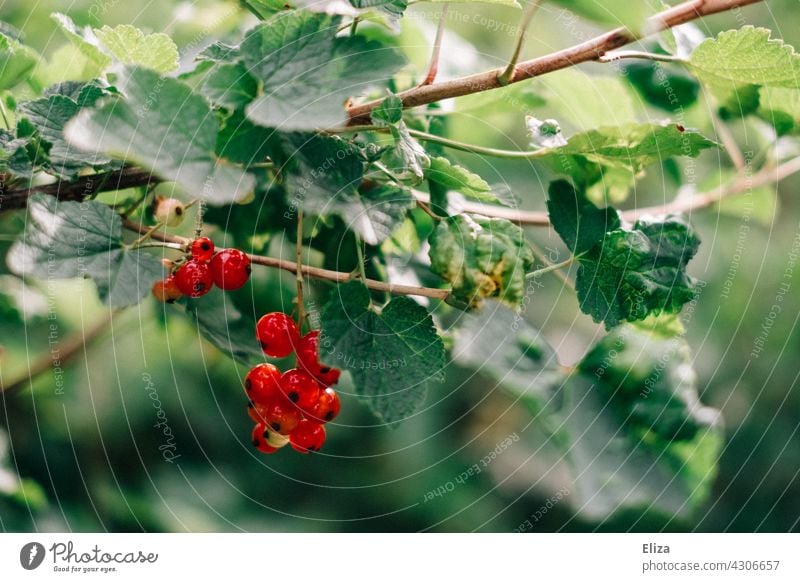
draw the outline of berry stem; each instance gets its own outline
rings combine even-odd
[[[148,228],[139,238],[125,247],[129,250],[133,250],[138,248],[145,242],[152,237],[153,234],[163,225],[159,221],[156,224]]]
[[[304,311],[303,286],[302,242],[303,238],[303,213],[302,208],[298,208],[297,213],[296,248],[296,269],[295,273],[296,277],[296,290],[297,324],[302,337],[305,316]]]
[[[362,281],[367,281],[365,266],[365,260],[363,248],[363,243],[360,237],[356,236],[355,241],[356,251],[358,263],[358,270],[359,276]]]

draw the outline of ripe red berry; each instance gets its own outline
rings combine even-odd
[[[339,397],[335,390],[331,388],[326,388],[321,394],[319,399],[311,411],[306,413],[307,419],[322,423],[329,422],[338,416],[341,405]]]
[[[304,453],[315,451],[319,451],[325,441],[326,435],[325,428],[320,424],[307,419],[303,419],[289,436],[289,441],[293,449],[299,452]]]
[[[202,262],[207,262],[211,260],[214,253],[215,247],[212,241],[206,237],[199,237],[192,242],[191,247],[191,255],[194,260]]]
[[[263,409],[264,424],[271,430],[282,435],[288,435],[295,429],[303,418],[300,410],[289,402],[279,401],[274,401]]]
[[[292,352],[299,341],[299,332],[297,326],[292,318],[282,312],[274,312],[262,316],[257,323],[256,330],[256,336],[265,354],[275,357],[286,357]]]
[[[281,448],[288,444],[289,444],[289,438],[286,436],[275,432],[271,430],[265,425],[266,429],[263,435],[268,445],[277,448]]]
[[[194,260],[190,260],[180,267],[174,276],[178,289],[185,295],[194,298],[204,295],[210,291],[213,285],[213,281],[209,265],[206,263]]]
[[[251,434],[252,443],[261,453],[270,454],[276,452],[278,448],[270,445],[265,437],[266,428],[262,422],[255,425]]]
[[[279,385],[281,391],[289,401],[293,403],[303,411],[312,410],[317,403],[320,397],[321,389],[318,383],[308,374],[302,370],[294,369],[286,371],[280,378]]]
[[[337,383],[341,373],[338,369],[322,365],[319,361],[319,330],[314,330],[302,337],[297,347],[297,360],[298,366],[306,371],[325,386],[330,386]]]
[[[244,385],[249,397],[254,403],[259,404],[266,405],[277,399],[280,394],[279,385],[281,374],[277,367],[268,363],[263,363],[257,365],[250,369],[245,378]]]
[[[159,301],[167,303],[173,303],[184,295],[183,294],[178,287],[174,276],[170,276],[165,279],[158,281],[152,286],[152,292],[156,299]]]
[[[216,254],[211,260],[211,268],[214,284],[224,290],[235,290],[240,288],[246,283],[249,278],[251,270],[251,262],[249,257],[243,252],[237,249],[224,249]]]

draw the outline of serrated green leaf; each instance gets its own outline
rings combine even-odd
[[[68,123],[78,115],[85,107],[94,104],[89,96],[82,100],[84,106],[79,105],[75,100],[60,94],[52,94],[47,97],[22,103],[18,106],[18,114],[28,120],[38,132],[39,137],[49,145],[47,152],[47,160],[36,160],[46,164],[50,172],[67,179],[75,178],[80,170],[88,166],[100,166],[108,164],[111,160],[101,152],[87,152],[69,143],[65,136],[65,129]]]
[[[797,132],[800,127],[800,90],[783,88],[761,87],[759,94],[759,114],[761,118],[773,124],[779,135]]]
[[[393,16],[402,16],[408,5],[407,0],[349,0],[350,4],[355,8],[362,9],[379,9]]]
[[[0,129],[0,173],[9,173],[14,176],[26,178],[31,178],[34,173],[34,164],[28,149],[31,141],[30,138],[17,138],[10,132],[6,130]]]
[[[628,63],[624,68],[625,77],[643,98],[650,104],[661,109],[672,113],[687,109],[696,103],[699,95],[700,86],[697,80],[691,76],[681,66],[649,61]]]
[[[28,199],[29,218],[22,239],[14,243],[8,255],[8,267],[19,276],[30,276],[44,279],[90,277],[96,284],[100,298],[111,307],[117,308],[135,304],[149,292],[154,282],[164,276],[164,268],[154,255],[125,249],[123,245],[121,218],[109,207],[97,201],[73,202],[60,201],[55,197],[36,193]]]
[[[195,323],[200,334],[226,355],[242,363],[249,365],[263,361],[264,356],[258,343],[255,338],[255,321],[251,318],[244,316],[230,300],[226,300],[224,294],[216,292],[212,292],[200,298],[186,300],[186,312]]]
[[[639,0],[632,2],[628,0],[549,0],[593,22],[616,27],[624,27],[635,34],[640,34],[645,26],[648,17],[655,13],[661,3],[644,0]]]
[[[201,198],[212,204],[226,204],[242,199],[254,190],[254,179],[252,175],[217,158],[215,154],[219,125],[207,102],[179,80],[160,76],[150,69],[135,68],[123,70],[116,84],[124,96],[103,102],[98,109],[84,110],[68,124],[65,134],[71,143],[88,151],[94,151],[147,168],[166,180],[174,181],[193,197]]]
[[[520,8],[520,5],[517,0],[424,0],[432,3],[452,3],[483,4],[493,4],[518,8]]]
[[[454,164],[444,157],[432,157],[430,161],[430,165],[424,172],[425,178],[441,185],[448,189],[460,192],[466,197],[485,202],[498,203],[497,197],[491,191],[491,186],[478,175],[461,166]]]
[[[711,425],[716,419],[717,413],[701,404],[697,389],[697,378],[692,366],[692,357],[688,345],[683,337],[665,337],[660,333],[650,333],[640,326],[624,325],[604,337],[585,357],[579,365],[579,369],[589,376],[602,380],[596,387],[602,397],[609,401],[621,424],[626,423],[651,432],[668,441],[693,440],[699,431]]]
[[[223,120],[217,139],[216,151],[218,156],[240,163],[246,167],[265,160],[280,137],[274,130],[255,125],[245,117],[243,111],[237,110]]]
[[[577,273],[576,288],[581,309],[597,322],[604,322],[608,329],[624,321],[642,320],[654,312],[676,313],[695,296],[694,280],[686,274],[686,264],[695,255],[700,241],[689,224],[676,215],[657,219],[639,219],[631,229],[621,228],[608,232],[599,244],[580,257],[580,266]]]
[[[577,373],[563,386],[562,393],[565,404],[559,415],[561,419],[559,435],[572,475],[573,505],[582,517],[592,520],[605,520],[626,509],[647,510],[672,519],[686,519],[707,500],[712,482],[717,472],[717,461],[724,442],[721,428],[717,425],[699,431],[692,440],[671,443],[631,428],[623,422],[598,387],[600,381]]]
[[[104,48],[117,60],[126,65],[148,68],[160,73],[167,73],[177,69],[179,56],[177,47],[170,37],[162,33],[157,33],[145,35],[142,31],[132,25],[121,25],[114,27],[105,26],[101,29],[93,31]]]
[[[320,346],[320,357],[323,363],[349,372],[353,379],[356,392],[384,422],[391,423],[404,419],[419,410],[424,403],[428,387],[444,380],[445,353],[443,343],[434,326],[432,318],[424,308],[407,297],[396,297],[378,312],[371,306],[369,291],[358,281],[339,286],[332,294],[330,300],[323,310]]]
[[[267,18],[277,13],[294,8],[295,3],[284,0],[248,0],[250,6],[251,6],[260,14],[262,19]]]
[[[98,73],[111,65],[112,59],[99,45],[99,41],[91,27],[80,27],[75,24],[69,16],[61,13],[53,13],[51,17],[71,43],[97,68]]]
[[[723,106],[735,113],[748,114],[757,107],[758,86],[793,88],[800,89],[800,57],[791,46],[780,40],[770,38],[771,32],[764,28],[757,28],[748,25],[736,30],[722,32],[716,38],[704,40],[691,54],[689,65],[694,74],[706,85]]]
[[[34,50],[22,44],[16,40],[4,34],[0,33],[0,91],[6,90],[15,86],[25,79],[32,71],[39,61],[39,56]]]
[[[257,97],[258,89],[258,84],[241,63],[221,63],[214,66],[203,75],[198,91],[208,98],[213,104],[231,109],[243,108]]]
[[[478,215],[459,214],[439,221],[430,238],[430,249],[431,269],[451,284],[453,297],[472,306],[478,306],[487,298],[495,297],[512,306],[520,304],[524,296],[525,276],[534,263],[533,253],[521,228],[504,219],[489,218]]]
[[[550,184],[548,191],[548,199],[547,206],[551,224],[573,254],[580,254],[588,251],[602,240],[607,232],[620,228],[620,216],[614,208],[599,208],[589,202],[583,194],[566,181],[560,180]]]
[[[485,301],[481,309],[461,315],[453,333],[454,343],[452,350],[452,359],[462,367],[479,372],[482,376],[489,377],[513,397],[518,398],[534,413],[540,411],[552,397],[556,386],[563,377],[555,352],[542,336],[541,332],[530,324],[523,315],[493,300]]]
[[[397,50],[359,36],[336,37],[336,33],[341,24],[341,18],[299,10],[279,15],[249,31],[240,47],[243,60],[251,74],[264,84],[264,94],[247,107],[247,115],[255,123],[288,131],[312,130],[340,125],[346,120],[345,101],[369,87],[385,85],[394,73],[405,64],[405,60]]]

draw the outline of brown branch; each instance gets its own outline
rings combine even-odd
[[[619,28],[574,46],[517,64],[513,74],[507,84],[514,83],[597,59],[609,51],[617,49],[642,38],[623,28]],[[448,81],[415,87],[399,94],[404,106],[408,108],[428,104],[450,98],[496,89],[502,87],[501,79],[505,66],[480,73]],[[762,1],[758,0],[689,0],[652,16],[643,28],[650,35],[699,18]],[[347,111],[350,125],[369,123],[369,113],[383,101],[379,99],[349,107]]]
[[[447,298],[450,290],[388,283],[370,279],[363,279],[364,284],[370,289],[398,295],[408,295],[426,297],[443,300]],[[340,283],[344,283],[352,280],[352,274],[305,265],[301,265],[301,271],[304,276]],[[249,254],[252,263],[268,267],[277,268],[296,274],[298,268],[296,262],[262,255]],[[189,242],[188,238],[159,232],[152,232],[151,239],[178,244],[184,246]],[[128,229],[140,233],[146,232],[148,227],[130,220],[123,220],[123,226]]]
[[[26,208],[28,197],[34,193],[41,193],[54,196],[61,200],[81,201],[100,192],[118,190],[139,186],[145,186],[162,181],[149,171],[134,167],[125,167],[121,169],[86,176],[70,182],[61,180],[49,184],[12,189],[0,194],[0,211]]]
[[[113,316],[109,316],[96,322],[89,327],[76,332],[66,339],[60,347],[55,351],[50,350],[39,357],[30,364],[26,373],[7,384],[0,379],[0,394],[6,396],[22,389],[30,384],[34,378],[56,367],[62,367],[68,362],[84,352],[88,344],[103,334],[111,323]]]

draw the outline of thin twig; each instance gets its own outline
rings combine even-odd
[[[529,241],[530,246],[536,258],[547,267],[551,266],[555,264],[548,258],[544,252],[536,243]],[[574,287],[573,283],[568,276],[560,270],[552,271],[553,275],[561,280],[563,284],[569,287]]]
[[[57,365],[61,367],[70,360],[81,354],[90,343],[104,333],[112,322],[113,315],[102,319],[92,324],[89,328],[78,331],[69,336],[59,347],[56,343],[57,351],[48,350],[29,365],[27,372],[7,384],[0,379],[0,392],[3,396],[7,396],[28,386],[34,378],[52,369]]]
[[[546,266],[536,270],[530,272],[526,274],[526,279],[535,278],[547,273],[560,271],[560,270],[569,266],[576,260],[577,256],[572,256],[567,259],[558,263],[550,264]]]
[[[527,6],[521,22],[513,53],[506,68],[498,77],[498,81],[501,86],[508,85],[514,75],[519,58],[526,41],[528,29],[532,20],[540,5],[540,0],[532,0]]]
[[[628,50],[626,51],[614,51],[601,55],[597,60],[602,63],[609,63],[623,59],[631,58],[632,59],[641,59],[655,61],[676,63],[685,62],[685,59],[672,55],[660,54],[642,51]]]
[[[444,4],[442,10],[440,18],[436,32],[429,65],[427,73],[424,79],[418,86],[429,85],[433,83],[438,73],[438,68],[442,43],[443,39],[448,8],[448,4]]]
[[[604,54],[643,38],[621,27],[581,43],[537,58],[518,63],[515,74],[509,82],[514,83],[573,66],[579,63],[595,60]],[[450,98],[492,90],[503,86],[497,80],[505,68],[498,68],[480,73],[447,81],[414,87],[398,95],[406,108],[420,106]],[[667,9],[651,17],[643,28],[651,35],[702,17],[763,1],[759,0],[690,0]],[[349,124],[357,125],[369,122],[370,112],[381,103],[382,99],[376,99],[368,102],[349,106],[347,110]]]

